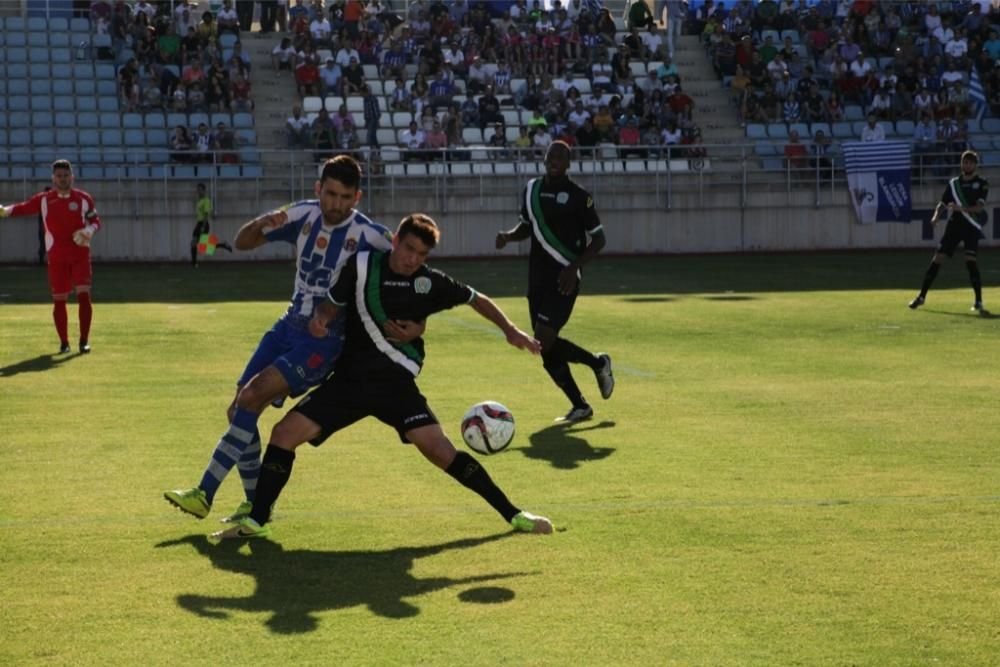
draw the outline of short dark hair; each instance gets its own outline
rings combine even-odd
[[[400,223],[396,231],[396,237],[401,239],[408,234],[414,235],[429,247],[434,249],[440,238],[440,231],[435,221],[428,215],[421,213],[413,213],[404,218]]]
[[[341,154],[327,160],[324,164],[320,173],[320,182],[330,179],[337,180],[346,186],[354,189],[358,189],[360,185],[362,176],[362,170],[360,165],[352,156]]]
[[[70,161],[65,159],[60,159],[52,162],[51,168],[53,173],[59,169],[69,169],[72,173],[72,166]]]

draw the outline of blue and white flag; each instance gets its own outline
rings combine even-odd
[[[969,80],[969,98],[974,101],[976,105],[976,118],[980,120],[983,118],[987,109],[987,100],[983,86],[978,73],[977,68],[973,65]]]
[[[912,203],[910,185],[911,154],[909,142],[885,141],[881,142],[852,142],[843,144],[843,149],[848,185],[859,224],[871,224],[877,222],[910,222]]]

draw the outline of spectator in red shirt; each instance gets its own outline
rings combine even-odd
[[[793,170],[803,169],[808,166],[808,150],[806,146],[801,143],[799,133],[795,130],[789,131],[789,141],[784,147],[783,153],[787,161],[788,166]]]
[[[57,160],[52,165],[52,179],[53,189],[40,192],[28,200],[8,206],[0,206],[0,218],[34,215],[42,215],[45,232],[45,243],[48,254],[48,277],[54,305],[53,318],[60,341],[60,354],[69,352],[67,302],[69,295],[75,288],[78,302],[80,332],[79,349],[81,354],[90,353],[89,336],[92,317],[91,290],[92,274],[89,246],[91,239],[101,225],[92,197],[86,192],[73,188],[74,178],[71,163],[66,160]]]
[[[307,57],[298,64],[295,70],[295,78],[299,94],[303,97],[318,95],[318,87],[320,75],[315,59],[312,57]]]

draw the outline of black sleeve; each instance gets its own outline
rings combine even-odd
[[[950,185],[945,187],[944,193],[941,195],[940,202],[946,204],[951,203],[955,201],[952,193]]]
[[[356,283],[358,278],[357,264],[359,255],[355,253],[342,268],[336,281],[333,286],[329,289],[328,294],[329,300],[338,306],[344,306],[353,303]],[[367,257],[369,253],[362,253]]]
[[[476,291],[472,288],[442,272],[428,267],[429,271],[428,275],[431,281],[431,294],[433,298],[434,312],[449,309],[458,305],[470,303],[476,297]]]

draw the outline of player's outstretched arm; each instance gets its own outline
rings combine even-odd
[[[244,224],[237,233],[233,245],[239,250],[251,250],[267,243],[266,233],[289,222],[287,212],[278,210],[266,213]]]
[[[526,224],[522,222],[515,227],[509,230],[498,232],[495,241],[495,248],[500,249],[505,247],[507,243],[512,241],[517,242],[529,238],[531,233],[530,227]]]
[[[479,314],[496,325],[504,334],[509,344],[536,354],[540,354],[540,343],[530,335],[519,329],[490,298],[483,294],[477,293],[476,297],[469,305]]]

